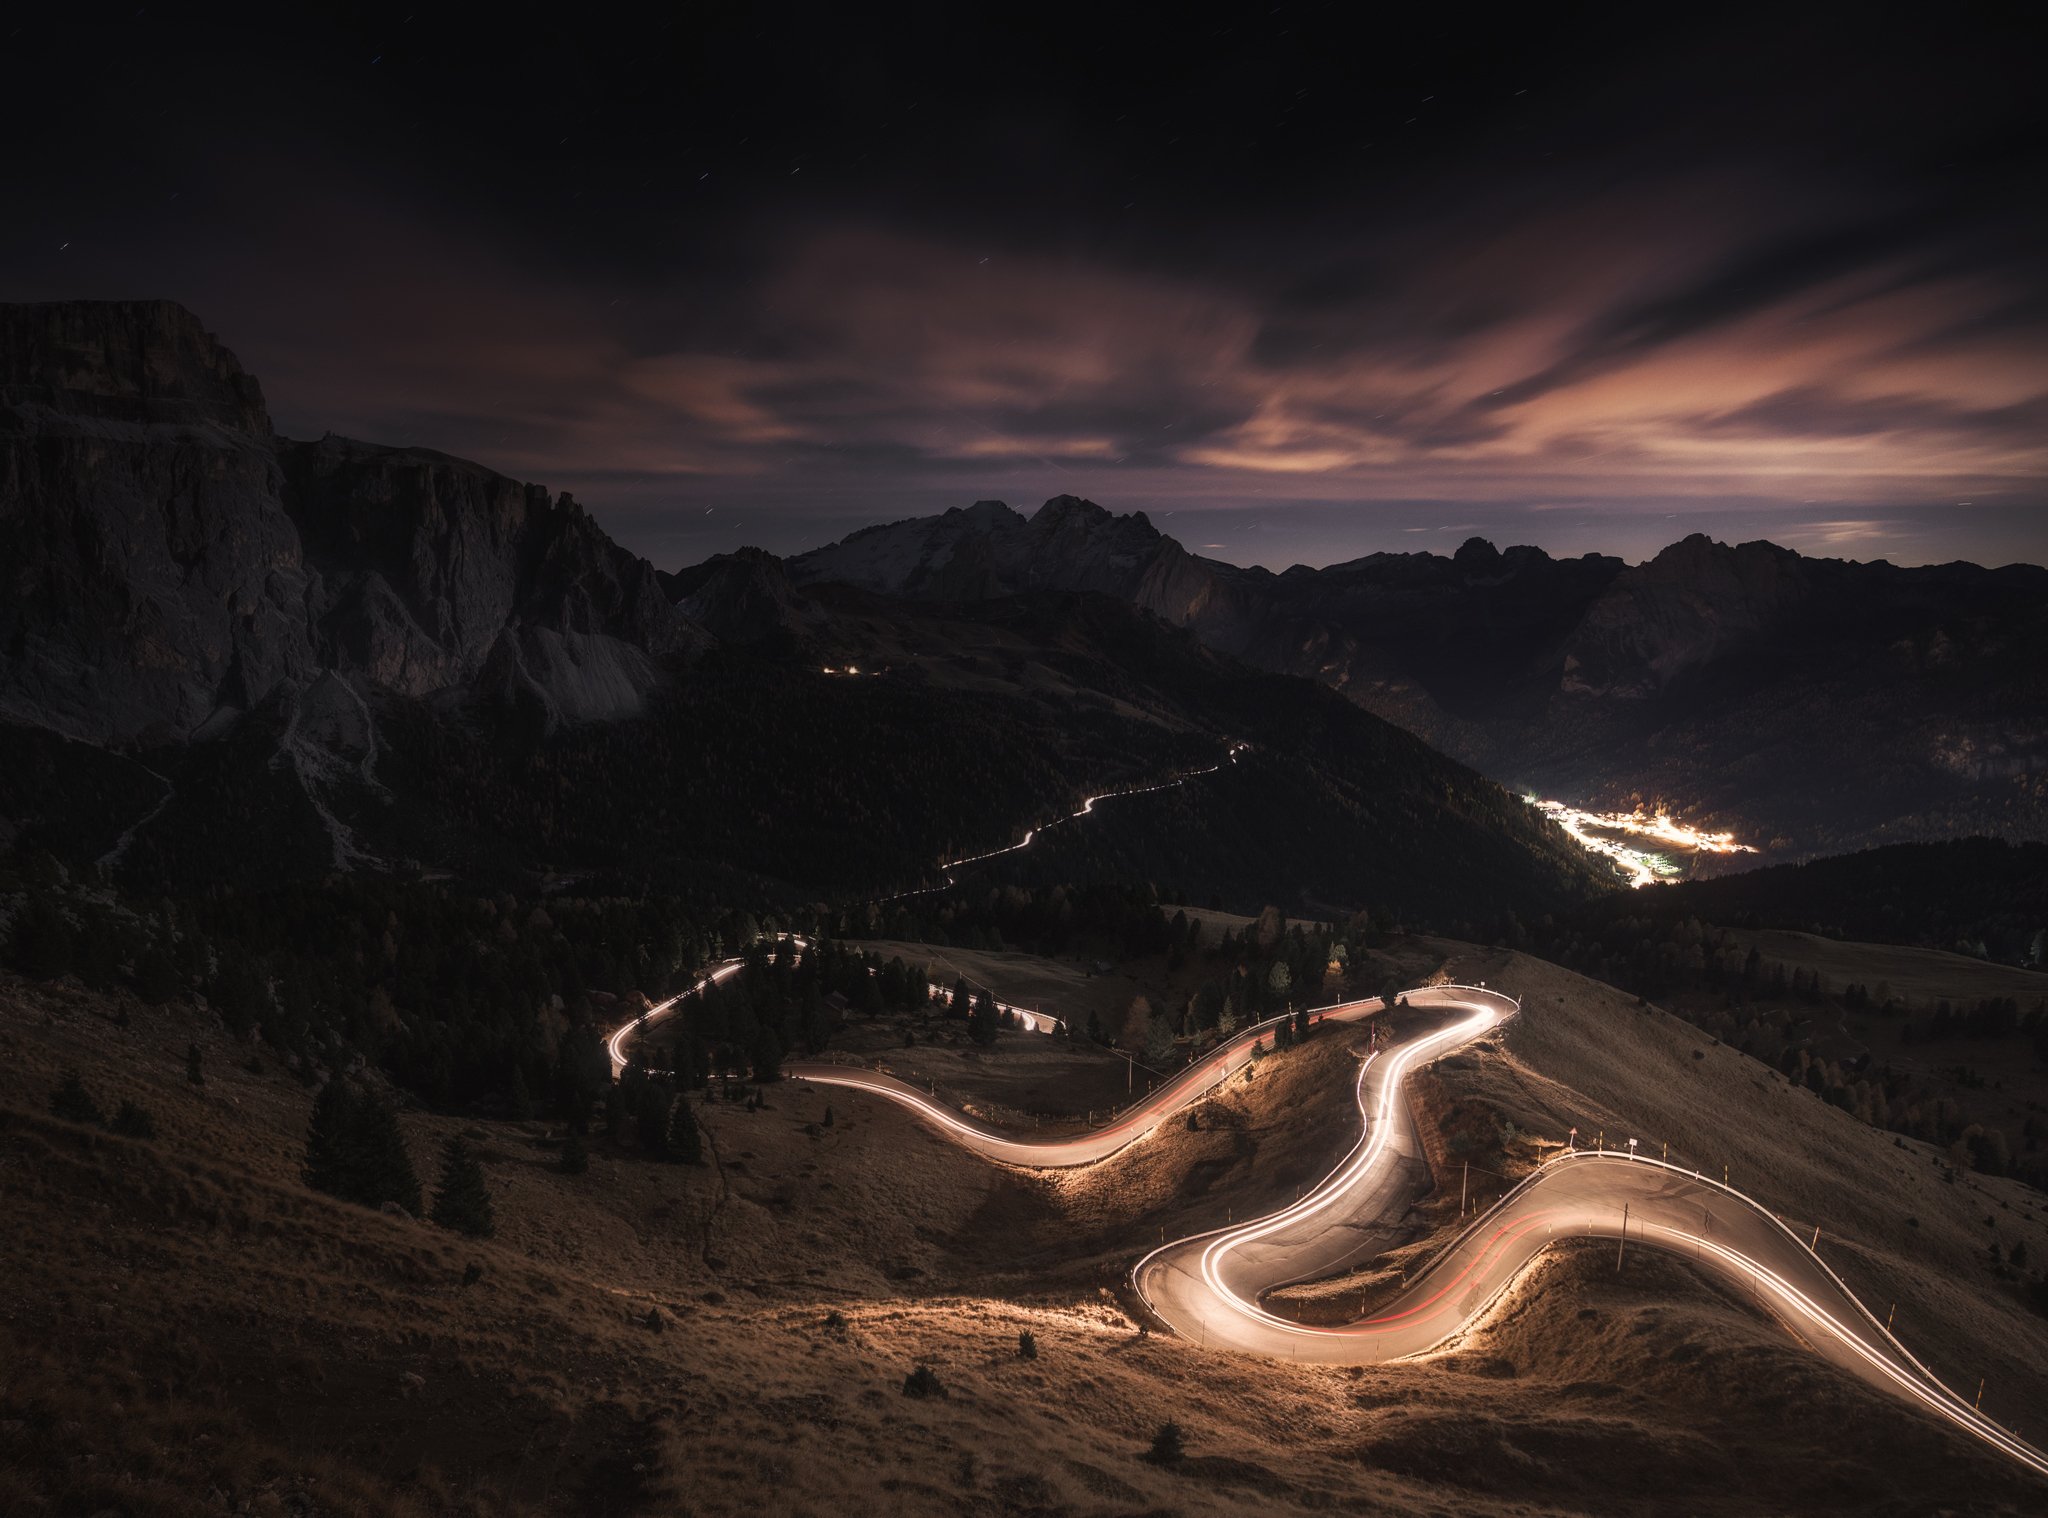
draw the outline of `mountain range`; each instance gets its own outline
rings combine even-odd
[[[1599,554],[1559,560],[1536,548],[1469,540],[1453,555],[1380,553],[1319,569],[1297,566],[1280,573],[1197,557],[1138,513],[1123,515],[1062,495],[1027,517],[997,501],[866,529],[788,561],[788,578],[799,588],[838,582],[927,602],[964,601],[1053,588],[1112,594],[1257,667],[1313,678],[1508,785],[1603,809],[1663,808],[1730,828],[1781,857],[1803,857],[1870,844],[1981,833],[2018,838],[2048,833],[2048,572],[2036,567],[1900,566],[1809,558],[1765,541],[1730,546],[1692,535],[1638,566]]]
[[[1048,853],[1075,877],[1107,868],[1253,908],[1266,900],[1442,917],[1563,904],[1598,889],[1595,873],[1558,831],[1491,782],[1325,689],[1254,670],[1133,604],[1103,555],[1111,537],[1149,535],[1090,509],[1059,542],[1071,559],[1058,577],[1003,597],[943,598],[793,582],[779,559],[748,550],[668,575],[617,546],[570,497],[429,450],[276,436],[257,383],[191,313],[165,301],[0,306],[0,552],[10,591],[0,608],[0,846],[131,890],[169,894],[284,882],[338,870],[665,889],[716,901],[843,899],[937,881],[939,861],[998,848],[1097,793],[1213,769],[1234,742],[1255,748],[1194,794],[1127,804],[1092,857]]]
[[[259,385],[187,310],[168,302],[69,302],[0,307],[0,550],[8,593],[0,599],[0,715],[96,742],[176,743],[213,730],[274,698],[289,700],[336,683],[425,697],[452,687],[485,688],[535,702],[552,720],[614,717],[637,712],[659,683],[658,662],[701,649],[709,639],[665,597],[653,568],[611,542],[573,499],[425,449],[379,447],[330,436],[306,443],[274,435]]]

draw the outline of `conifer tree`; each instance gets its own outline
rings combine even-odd
[[[375,1095],[354,1091],[344,1079],[331,1079],[316,1097],[309,1133],[304,1178],[312,1188],[373,1208],[391,1201],[416,1216],[421,1210],[421,1190],[394,1111]]]
[[[654,1158],[667,1158],[673,1096],[665,1085],[649,1080],[638,1085],[634,1099],[636,1131],[643,1147]]]
[[[1161,1013],[1153,1016],[1146,1024],[1143,1049],[1147,1062],[1157,1068],[1173,1058],[1175,1050],[1175,1043],[1173,1031],[1165,1015]]]
[[[394,1110],[389,1104],[372,1094],[360,1098],[356,1112],[365,1191],[359,1199],[365,1206],[380,1207],[390,1201],[416,1217],[422,1213],[422,1192]]]
[[[974,1000],[969,1019],[969,1033],[971,1040],[978,1044],[989,1045],[995,1043],[1001,1020],[996,1002],[989,992],[983,990]]]
[[[342,1079],[331,1079],[316,1092],[309,1129],[306,1156],[302,1177],[308,1186],[331,1195],[349,1198],[355,1190],[351,1152],[354,1106],[352,1094]]]
[[[491,1200],[481,1164],[461,1137],[450,1137],[444,1145],[442,1170],[431,1215],[436,1224],[471,1237],[490,1237],[495,1230]]]
[[[666,1149],[668,1157],[675,1162],[694,1165],[703,1163],[703,1148],[702,1135],[690,1104],[686,1101],[676,1100],[670,1112]]]

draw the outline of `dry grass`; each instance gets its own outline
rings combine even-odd
[[[1471,1343],[1429,1365],[1345,1372],[1241,1360],[1136,1331],[1112,1294],[1131,1258],[1158,1235],[1269,1207],[1318,1175],[1354,1138],[1348,1037],[1323,1036],[1218,1095],[1194,1132],[1170,1123],[1110,1168],[1043,1178],[981,1166],[880,1102],[785,1085],[764,1112],[706,1108],[717,1161],[701,1170],[651,1165],[595,1144],[588,1176],[557,1175],[542,1125],[476,1125],[409,1112],[403,1120],[423,1173],[441,1134],[476,1127],[497,1203],[501,1237],[481,1245],[307,1193],[295,1178],[309,1094],[274,1063],[250,1075],[199,1018],[135,1010],[123,1029],[95,997],[0,983],[0,1268],[8,1284],[0,1354],[0,1510],[12,1513],[461,1513],[1116,1514],[1145,1512],[1668,1513],[1673,1488],[1693,1513],[2036,1510],[2039,1489],[1812,1361],[1777,1330],[1675,1266],[1647,1259],[1621,1276],[1568,1256],[1544,1267]],[[1633,1087],[1598,1088],[1584,1101],[1533,1073],[1534,1017],[1510,1038],[1516,1063],[1475,1062],[1473,1099],[1520,1101],[1528,1117],[1643,1099]],[[82,1068],[105,1106],[131,1096],[158,1114],[157,1142],[126,1142],[40,1116],[62,1065]],[[1646,1088],[1681,1083],[1656,1062],[1691,1031],[1676,1025],[1618,1046]],[[1627,1006],[1588,1012],[1578,1035],[1553,1018],[1553,1042],[1666,1022]],[[1142,1458],[1154,1427],[1169,1416],[1188,1429],[1189,1460],[1165,1469]],[[205,1091],[184,1086],[183,1048],[196,1033],[210,1041]],[[950,1395],[916,1402],[900,1386],[917,1363],[935,1368]],[[2027,1329],[1959,1286],[1996,1331]],[[1416,1250],[1448,1209],[1418,1212]],[[1038,1335],[1038,1359],[1016,1357],[1024,1328]]]
[[[1900,1338],[1952,1384],[1972,1392],[1979,1378],[1987,1382],[1985,1407],[2037,1442],[2048,1441],[2048,1323],[2024,1304],[2014,1282],[1991,1266],[1987,1244],[2023,1241],[2034,1260],[2048,1258],[2048,1209],[2041,1194],[2016,1182],[1962,1174],[1951,1181],[1944,1154],[1872,1128],[1681,1020],[1617,991],[1526,955],[1445,946],[1455,973],[1522,995],[1524,1014],[1507,1027],[1500,1055],[1442,1060],[1437,1072],[1452,1089],[1486,1099],[1522,1128],[1553,1142],[1577,1125],[1583,1143],[1604,1131],[1610,1144],[1629,1137],[1732,1180],[1802,1232],[1821,1226],[1821,1254],[1880,1315],[1897,1302]]]
[[[1874,995],[1881,984],[1888,983],[1894,993],[1910,1007],[1924,1012],[1945,998],[1960,1005],[1991,997],[2014,997],[2025,1011],[2048,997],[2048,973],[1998,964],[1940,950],[1840,941],[1801,932],[1777,930],[1730,930],[1730,936],[1743,953],[1754,946],[1766,966],[1773,962],[1817,971],[1837,992],[1852,982],[1864,984]]]

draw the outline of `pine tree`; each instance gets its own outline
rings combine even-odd
[[[579,1175],[588,1171],[588,1151],[584,1139],[572,1132],[565,1139],[560,1155],[559,1166],[562,1174]]]
[[[203,1052],[198,1042],[193,1042],[188,1045],[186,1064],[186,1077],[189,1083],[195,1086],[202,1086],[206,1083],[203,1067]]]
[[[442,1169],[431,1216],[436,1224],[471,1237],[490,1237],[495,1230],[491,1201],[482,1166],[462,1138],[452,1137],[445,1142]]]
[[[969,1035],[973,1042],[983,1045],[991,1045],[996,1041],[1001,1019],[995,1000],[987,991],[983,991],[974,1000],[969,1019]]]
[[[355,1100],[344,1080],[332,1078],[315,1094],[302,1179],[313,1189],[348,1199],[355,1199],[358,1183],[354,1148],[355,1128]]]
[[[421,1213],[421,1190],[395,1112],[385,1101],[367,1093],[357,1100],[354,1116],[356,1151],[361,1161],[361,1194],[353,1198],[372,1208],[393,1202],[415,1217]]]
[[[782,1061],[786,1053],[786,1046],[780,1029],[773,1022],[763,1021],[751,1042],[751,1056],[754,1080],[764,1083],[780,1079]]]
[[[1175,1051],[1175,1042],[1172,1029],[1165,1015],[1161,1013],[1153,1016],[1146,1024],[1143,1049],[1147,1062],[1156,1067],[1163,1065],[1173,1058]]]
[[[102,1111],[84,1086],[79,1073],[75,1068],[66,1068],[51,1098],[51,1110],[56,1117],[70,1122],[98,1126],[105,1122]]]
[[[696,1165],[703,1163],[703,1150],[702,1135],[690,1104],[686,1101],[677,1100],[670,1113],[666,1148],[668,1156],[673,1162]]]
[[[639,1085],[634,1099],[636,1130],[643,1148],[653,1157],[665,1159],[669,1156],[668,1139],[671,1123],[671,1110],[675,1103],[674,1097],[665,1085],[649,1080]]]

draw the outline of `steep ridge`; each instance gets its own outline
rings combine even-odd
[[[793,587],[780,558],[750,546],[676,573],[660,572],[658,577],[663,593],[688,617],[720,639],[741,643],[757,643],[780,637],[800,637],[816,629],[826,618],[825,610]]]
[[[282,479],[260,390],[188,312],[167,302],[73,304],[0,307],[0,558],[7,589],[0,597],[0,714],[91,739],[185,736],[222,709],[251,707],[279,686],[310,679],[318,665],[308,608],[315,584],[282,499]]]
[[[550,719],[604,719],[637,712],[660,680],[659,663],[703,649],[709,639],[663,595],[652,567],[615,546],[571,499],[426,450],[381,448],[332,437],[300,444],[275,437],[258,383],[182,306],[159,301],[0,306],[0,550],[10,590],[0,611],[0,715],[94,741],[181,741],[324,676],[413,698],[453,689],[536,699]]]

